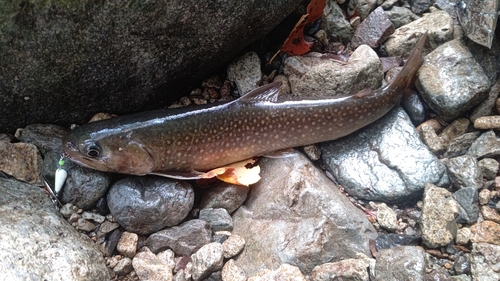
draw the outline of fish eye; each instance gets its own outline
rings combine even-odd
[[[86,153],[88,157],[94,158],[99,156],[101,151],[100,147],[99,147],[95,144],[89,144],[86,148]]]

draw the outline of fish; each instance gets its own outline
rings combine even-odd
[[[237,99],[227,103],[189,108],[177,108],[144,112],[121,116],[85,124],[75,128],[63,138],[63,150],[69,159],[83,166],[100,171],[136,175],[154,174],[179,179],[197,179],[205,171],[254,157],[268,154],[288,148],[297,147],[341,138],[362,128],[382,117],[400,102],[404,91],[423,62],[422,54],[427,34],[424,33],[402,69],[392,82],[376,90],[366,89],[348,97],[313,99],[287,98],[279,95],[280,83],[271,83],[260,87]]]

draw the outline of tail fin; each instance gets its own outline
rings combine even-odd
[[[413,77],[422,64],[423,60],[422,53],[427,36],[427,32],[425,32],[418,42],[408,59],[403,68],[392,82],[387,86],[392,91],[404,91],[409,85]]]

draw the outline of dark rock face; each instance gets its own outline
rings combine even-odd
[[[113,0],[91,1],[40,1],[14,0],[3,3],[0,8],[0,16],[3,20],[0,26],[0,99],[2,106],[0,113],[0,131],[12,131],[27,124],[39,122],[67,124],[71,122],[80,122],[97,112],[103,111],[121,114],[160,106],[184,91],[229,61],[248,44],[262,37],[297,7],[299,0],[273,1],[183,1],[179,0],[157,1],[124,1]]]

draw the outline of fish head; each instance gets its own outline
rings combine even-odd
[[[154,158],[142,144],[137,140],[133,140],[130,135],[103,129],[99,130],[92,130],[84,125],[73,130],[63,138],[63,149],[68,158],[82,166],[100,171],[127,174],[136,175],[145,175],[154,170],[155,163]]]

